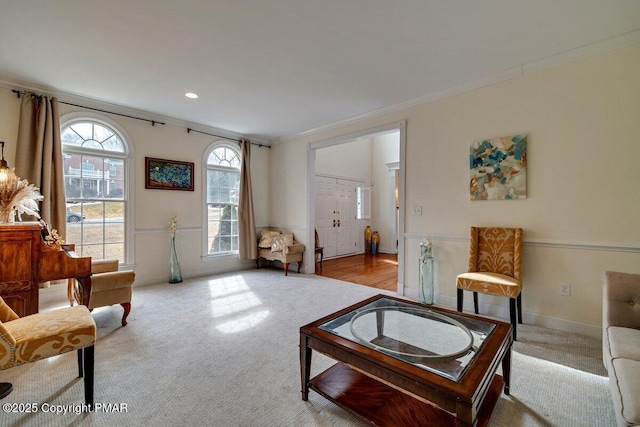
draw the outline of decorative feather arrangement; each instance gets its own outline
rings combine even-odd
[[[11,223],[15,222],[15,213],[17,212],[19,221],[21,221],[21,214],[33,215],[38,220],[40,217],[39,212],[38,201],[43,201],[43,196],[39,193],[39,189],[29,184],[27,180],[21,180],[18,178],[13,185],[12,181],[0,187],[0,222]]]

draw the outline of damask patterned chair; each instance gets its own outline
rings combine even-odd
[[[19,318],[0,296],[0,370],[9,369],[26,363],[34,362],[75,350],[78,352],[78,359],[79,377],[84,377],[85,404],[94,405],[94,346],[96,339],[96,325],[87,307],[83,306],[75,306],[38,313]]]
[[[457,310],[462,313],[463,303],[463,290],[472,291],[474,296],[474,311],[478,315],[478,292],[509,298],[510,320],[513,327],[513,338],[516,339],[516,306],[517,304],[518,323],[522,323],[522,309],[521,296],[522,282],[521,276],[522,258],[522,228],[471,227],[470,236],[470,249],[468,267],[468,272],[457,276]]]

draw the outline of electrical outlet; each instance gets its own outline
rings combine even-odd
[[[421,216],[422,214],[422,206],[413,206],[413,215],[416,216]]]
[[[561,284],[560,287],[560,295],[565,296],[570,296],[571,294],[571,286],[568,284]]]

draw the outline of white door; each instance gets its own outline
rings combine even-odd
[[[356,184],[352,181],[342,180],[338,179],[336,188],[337,222],[337,255],[344,255],[356,252],[356,207],[357,207],[355,194]]]
[[[316,176],[316,214],[315,222],[321,244],[324,248],[324,257],[328,258],[355,253],[362,251],[362,242],[359,223],[356,219],[356,188],[358,184],[354,181],[341,179]]]
[[[318,232],[320,245],[324,247],[323,252],[323,256],[327,258],[336,257],[336,229],[335,225],[336,197],[336,180],[324,177],[316,176],[315,216],[316,231]]]

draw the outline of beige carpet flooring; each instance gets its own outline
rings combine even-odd
[[[97,403],[116,405],[122,412],[74,413],[83,400],[83,382],[76,377],[76,354],[72,353],[0,372],[0,381],[13,382],[14,392],[0,402],[11,409],[28,407],[38,409],[35,413],[0,413],[1,426],[365,426],[362,422],[312,391],[306,403],[300,397],[299,356],[299,327],[320,317],[381,292],[375,289],[336,280],[292,273],[286,278],[277,270],[263,269],[186,281],[180,284],[165,284],[135,288],[129,326],[120,327],[121,307],[101,308],[93,311],[99,329],[96,350],[95,394]],[[489,426],[615,426],[615,420],[608,385],[601,359],[601,342],[596,339],[523,324],[518,331],[519,340],[513,347],[511,396],[501,395]],[[313,353],[312,376],[334,363],[326,357]]]

